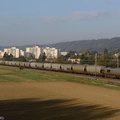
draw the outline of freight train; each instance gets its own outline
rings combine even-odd
[[[0,60],[0,65],[4,65],[18,67],[22,69],[23,68],[29,68],[38,69],[45,70],[58,71],[65,72],[76,73],[80,74],[93,75],[105,77],[109,77],[116,78],[120,79],[120,68],[109,68],[104,66],[94,65],[88,65],[72,64],[68,64],[52,63],[43,63],[31,62],[27,62],[11,61],[6,61]]]

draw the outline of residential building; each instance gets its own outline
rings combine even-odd
[[[32,47],[27,47],[26,49],[26,53],[30,54],[34,57],[36,58],[34,59],[38,59],[41,53],[41,48],[39,46],[36,46]]]
[[[0,58],[3,58],[4,54],[4,52],[0,51]]]
[[[12,54],[13,56],[13,58],[19,58],[20,54],[20,50],[19,49],[15,47],[10,47],[12,48],[8,48],[4,49],[4,54],[5,52],[9,55]]]
[[[47,58],[58,58],[60,55],[60,49],[53,48],[47,47],[45,48],[43,48],[43,53],[45,53]]]
[[[61,52],[61,55],[66,56],[68,53],[69,52]]]
[[[20,56],[25,56],[25,52],[22,50],[20,50]]]
[[[80,62],[80,58],[68,58],[68,61],[72,61],[70,62],[75,63],[79,64]]]

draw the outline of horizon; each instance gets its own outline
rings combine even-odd
[[[120,9],[119,7],[120,1],[118,0],[74,0],[76,1],[70,0],[60,0],[62,1],[53,0],[49,1],[49,0],[42,1],[42,0],[24,0],[19,1],[13,0],[5,0],[0,2],[0,9],[1,7],[0,14],[0,46],[21,46],[26,45],[29,43],[31,45],[36,44],[40,45],[47,44],[53,44],[61,42],[68,42],[81,40],[85,40],[108,39],[116,37],[114,36],[120,37],[119,33],[120,29],[119,27],[120,21]]]
[[[8,45],[3,45],[1,46],[0,44],[0,47],[15,47],[28,46],[45,46],[43,45],[47,46],[45,45],[51,45],[61,43],[67,42],[71,42],[84,41],[90,41],[95,40],[96,41],[104,39],[108,39],[108,40],[116,38],[120,38],[120,37],[114,37],[110,38],[104,38],[92,39],[88,39],[80,40],[66,41],[61,41],[53,43],[39,44],[31,44],[27,43],[29,44],[19,45],[12,45],[6,46]]]
[[[82,40],[78,40],[68,41],[58,42],[49,44],[45,43],[47,44],[32,44],[18,45],[12,45],[6,46],[8,45],[3,46],[5,45],[1,46],[0,44],[0,47],[18,47],[31,46],[40,46],[40,47],[48,45],[54,45],[55,44],[67,42],[75,42],[80,41],[78,42],[82,41],[80,42],[85,41],[89,41],[96,40],[94,41],[103,40],[101,39],[106,40],[110,40],[116,38],[120,38],[120,37],[114,37],[110,38],[102,38],[96,39]],[[48,46],[48,47],[49,47],[50,46]]]

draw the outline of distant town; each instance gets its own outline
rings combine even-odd
[[[27,58],[28,60],[35,61],[35,60],[40,58],[40,56],[45,55],[47,59],[48,58],[57,58],[61,55],[60,50],[61,49],[52,48],[48,47],[42,48],[38,46],[34,46],[32,47],[26,47],[26,51],[21,50],[18,48],[14,47],[8,48],[4,48],[4,51],[0,51],[0,58],[4,58],[5,56],[5,54],[10,55],[14,58],[12,59],[17,59],[21,57],[21,56]]]
[[[4,50],[2,51],[0,51],[0,58],[1,60],[14,61],[21,61],[38,62],[47,62],[64,63],[82,64],[95,64],[96,60],[98,65],[102,65],[110,67],[119,67],[120,61],[120,52],[115,53],[111,52],[106,49],[102,52],[90,51],[86,50],[80,53],[73,51],[65,52],[61,52],[61,50],[56,48],[50,47],[45,47],[33,46],[31,47],[26,47],[26,50],[24,51],[18,48],[14,47],[8,48],[4,48]]]

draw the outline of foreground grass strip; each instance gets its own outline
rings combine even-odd
[[[100,87],[109,88],[109,89],[120,90],[120,88],[116,87],[114,87],[106,85],[97,84],[91,83],[87,83],[87,82],[84,84],[92,85]]]
[[[51,72],[45,72],[41,71],[37,70],[39,71],[29,70],[27,69],[21,70],[17,68],[13,68],[0,66],[0,81],[16,81],[16,82],[32,80],[33,81],[64,81],[75,82],[85,84],[97,86],[107,88],[113,89],[120,90],[120,88],[118,87],[109,86],[109,85],[113,85],[115,84],[106,81],[94,80],[87,78],[85,78],[67,74],[63,74]]]
[[[6,81],[12,81],[19,82],[20,80],[20,79],[12,77],[2,76],[0,76],[0,81],[3,81],[1,82]]]

